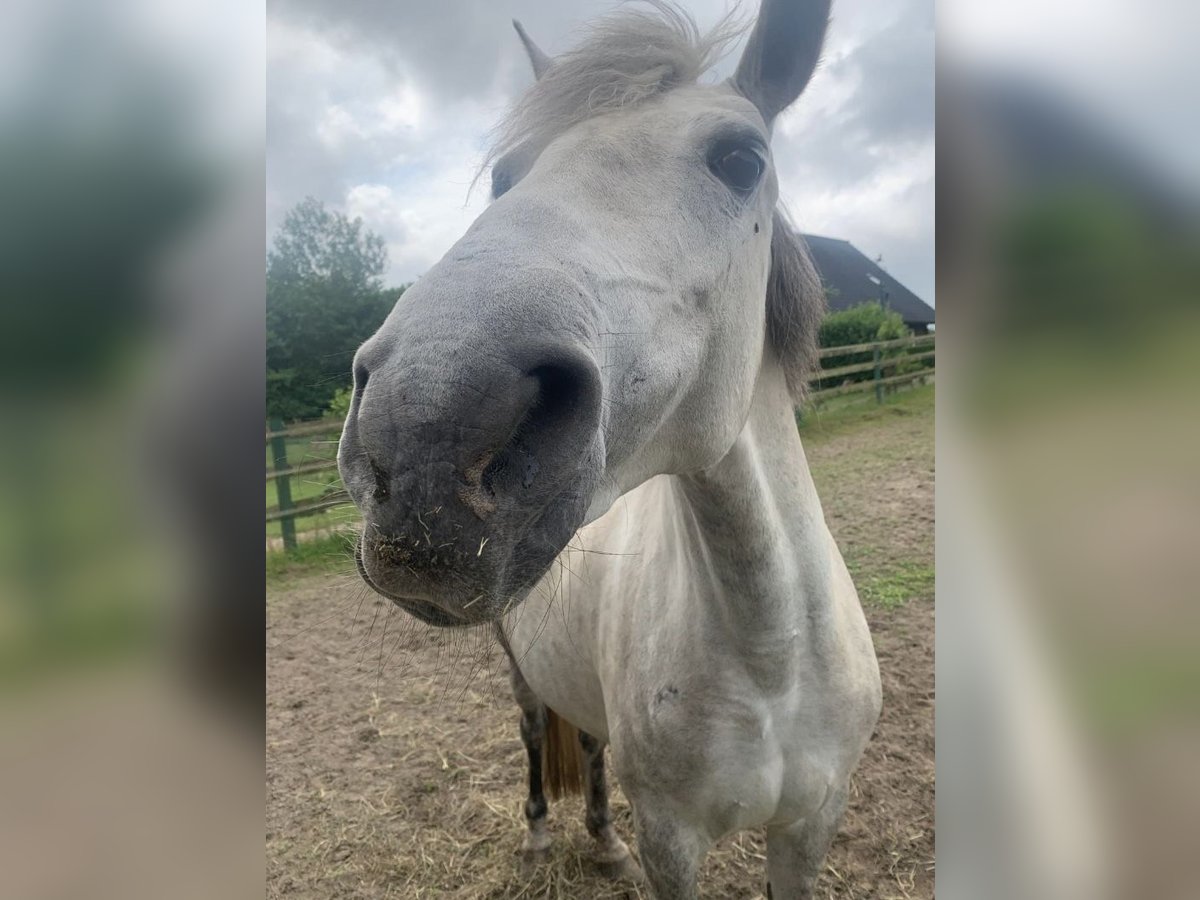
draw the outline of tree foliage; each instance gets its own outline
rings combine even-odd
[[[317,417],[325,411],[337,391],[350,383],[352,358],[357,347],[377,329],[405,288],[384,289],[381,278],[388,259],[382,238],[365,229],[360,218],[352,220],[309,197],[287,213],[267,259],[267,409],[269,417],[290,420]]]
[[[883,307],[877,299],[855,305],[843,310],[828,314],[822,322],[819,335],[820,347],[833,347],[896,339],[908,336],[910,332],[899,313]]]
[[[900,313],[884,307],[877,299],[855,305],[846,309],[828,314],[823,321],[819,333],[819,345],[823,348],[844,346],[899,339],[911,334]],[[829,356],[822,361],[822,368],[828,370],[869,361],[873,358],[873,352]],[[873,377],[871,370],[842,376],[838,381],[858,381]],[[903,352],[903,350],[884,351],[884,356],[889,358]]]

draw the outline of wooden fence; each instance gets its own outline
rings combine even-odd
[[[929,334],[888,341],[822,349],[818,355],[821,360],[837,357],[870,355],[870,359],[815,372],[810,381],[809,402],[818,405],[832,397],[850,393],[874,391],[876,401],[882,403],[885,392],[903,384],[934,376],[934,335]],[[349,496],[339,481],[329,486],[317,496],[295,503],[292,496],[293,480],[301,476],[337,469],[336,459],[322,459],[294,464],[288,460],[288,440],[303,437],[331,437],[333,444],[341,429],[341,422],[333,419],[287,426],[277,421],[270,422],[266,437],[272,461],[266,472],[266,481],[275,481],[278,504],[266,510],[266,522],[279,521],[283,546],[290,549],[296,547],[296,520],[350,504]],[[851,381],[848,377],[870,372],[872,377]]]
[[[271,466],[266,472],[266,480],[275,482],[277,505],[266,509],[266,522],[279,521],[282,541],[285,548],[290,549],[296,546],[296,520],[351,503],[350,498],[339,481],[316,497],[299,502],[293,502],[292,491],[293,480],[301,476],[337,469],[336,459],[321,459],[292,465],[288,458],[288,440],[301,437],[331,437],[335,442],[343,424],[337,420],[324,420],[319,422],[302,423],[286,427],[279,421],[270,421],[266,439],[271,455]]]
[[[844,394],[874,390],[877,402],[882,403],[885,390],[934,375],[934,334],[925,334],[887,341],[820,349],[818,357],[822,361],[836,357],[872,355],[870,359],[830,369],[818,369],[810,378],[809,401],[819,405],[825,399]],[[850,375],[871,372],[872,378],[859,380],[847,379]]]

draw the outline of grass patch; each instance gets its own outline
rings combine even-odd
[[[886,608],[892,608],[903,605],[910,600],[931,596],[934,592],[935,572],[933,565],[912,562],[899,563],[890,573],[859,578],[858,587],[861,598],[865,601]]]
[[[327,471],[307,473],[289,478],[289,483],[292,502],[296,504],[316,499],[341,486],[339,474],[335,468]],[[278,497],[275,479],[266,483],[265,491],[266,509],[278,507]]]
[[[796,414],[798,428],[802,437],[809,441],[818,441],[881,420],[899,416],[932,415],[934,408],[935,386],[931,384],[898,390],[884,396],[883,404],[877,403],[873,392],[862,394],[850,394],[831,398],[817,407],[808,404]]]
[[[344,505],[335,507],[300,517],[295,519],[297,533],[301,533],[310,531],[327,530],[357,522],[359,518],[358,510],[348,499]],[[282,534],[282,525],[280,520],[273,520],[266,523],[265,534],[266,538],[279,538]],[[302,502],[293,498],[296,503]]]
[[[298,466],[321,461],[335,461],[341,422],[330,423],[330,433],[286,438],[287,462],[289,466]],[[289,479],[291,499],[297,505],[316,500],[341,487],[340,477],[335,467],[327,470],[302,474]],[[297,530],[305,531],[332,527],[346,521],[347,509],[339,507],[296,519]],[[268,480],[265,485],[265,509],[278,507],[277,480]],[[265,533],[268,538],[281,536],[281,524],[278,519],[266,523]],[[274,469],[272,445],[268,442],[265,449],[267,469]]]
[[[345,534],[335,534],[301,542],[292,550],[275,550],[267,552],[265,569],[268,582],[284,580],[293,577],[319,572],[354,572],[353,536]]]

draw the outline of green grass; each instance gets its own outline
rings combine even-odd
[[[932,600],[934,583],[931,507],[935,389],[931,384],[887,394],[882,405],[877,403],[873,393],[838,397],[818,410],[808,409],[801,418],[799,430],[807,452],[812,473],[833,531],[864,605],[879,608],[896,608],[912,601]],[[919,493],[908,494],[920,485]]]
[[[266,555],[266,576],[269,583],[318,572],[336,572],[349,573],[355,570],[353,554],[353,536],[344,534],[336,534],[301,542],[295,549],[268,551]]]
[[[341,482],[335,469],[328,472],[313,472],[290,479],[291,498],[294,504],[298,504],[321,497],[326,491],[340,486]],[[298,531],[327,529],[355,519],[358,514],[348,505],[318,512],[294,520]],[[266,486],[266,509],[272,509],[278,505],[275,481],[271,480]],[[279,520],[266,522],[266,537],[277,537],[281,535],[281,524]]]
[[[339,423],[333,423],[329,434],[286,438],[287,461],[289,466],[297,466],[318,461],[335,461],[337,452]],[[336,469],[306,473],[289,479],[292,503],[297,504],[316,499],[332,488],[340,487],[340,478]],[[298,531],[328,528],[352,519],[352,513],[346,509],[337,508],[294,520]],[[276,480],[268,480],[265,486],[265,509],[278,507],[278,498]],[[282,524],[277,520],[266,523],[266,537],[280,537]],[[265,447],[266,466],[269,470],[274,467],[272,449],[269,443]]]
[[[896,607],[914,599],[932,596],[934,591],[935,573],[933,566],[915,562],[901,562],[890,572],[858,579],[857,587],[863,601],[887,608]]]
[[[290,493],[293,503],[299,503],[318,498],[332,487],[340,486],[340,478],[335,468],[328,471],[312,472],[289,478]],[[272,480],[266,483],[266,508],[277,507],[278,499],[276,481]]]
[[[902,388],[885,396],[882,405],[876,401],[873,391],[849,394],[831,398],[816,407],[809,403],[796,415],[801,436],[807,441],[818,440],[851,430],[876,421],[896,416],[915,415],[932,415],[934,407],[935,386],[931,384],[909,388]]]
[[[293,465],[318,460],[335,460],[341,423],[331,422],[329,432],[325,434],[285,438],[289,463]],[[268,467],[272,465],[273,455],[269,441],[265,446],[265,460]]]
[[[297,533],[302,534],[309,531],[326,531],[353,519],[357,513],[348,505],[314,513],[294,520]],[[279,520],[266,522],[265,537],[269,539],[282,537],[282,526]]]

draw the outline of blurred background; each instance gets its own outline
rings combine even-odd
[[[1200,157],[1193,150],[1200,124],[1191,95],[1200,79],[1200,63],[1189,46],[1200,22],[1200,10],[1192,3],[1054,2],[994,4],[958,0],[939,4],[937,269],[941,303],[937,462],[938,855],[940,896],[1181,898],[1200,895],[1200,878],[1191,862],[1200,825],[1200,646],[1200,470],[1200,430],[1193,363],[1198,332]]]
[[[263,10],[238,2],[17,2],[7,5],[0,37],[0,567],[0,896],[13,897],[262,896],[262,557],[260,506],[263,411]]]
[[[0,35],[0,766],[0,895],[18,897],[260,896],[262,891],[262,464],[265,405],[264,10],[240,2],[13,2]],[[944,0],[938,7],[938,280],[941,354],[938,423],[939,890],[942,897],[1198,897],[1200,880],[1190,857],[1200,825],[1200,571],[1200,424],[1195,397],[1200,116],[1195,112],[1197,5],[1186,2]],[[328,410],[334,396],[306,400]]]

